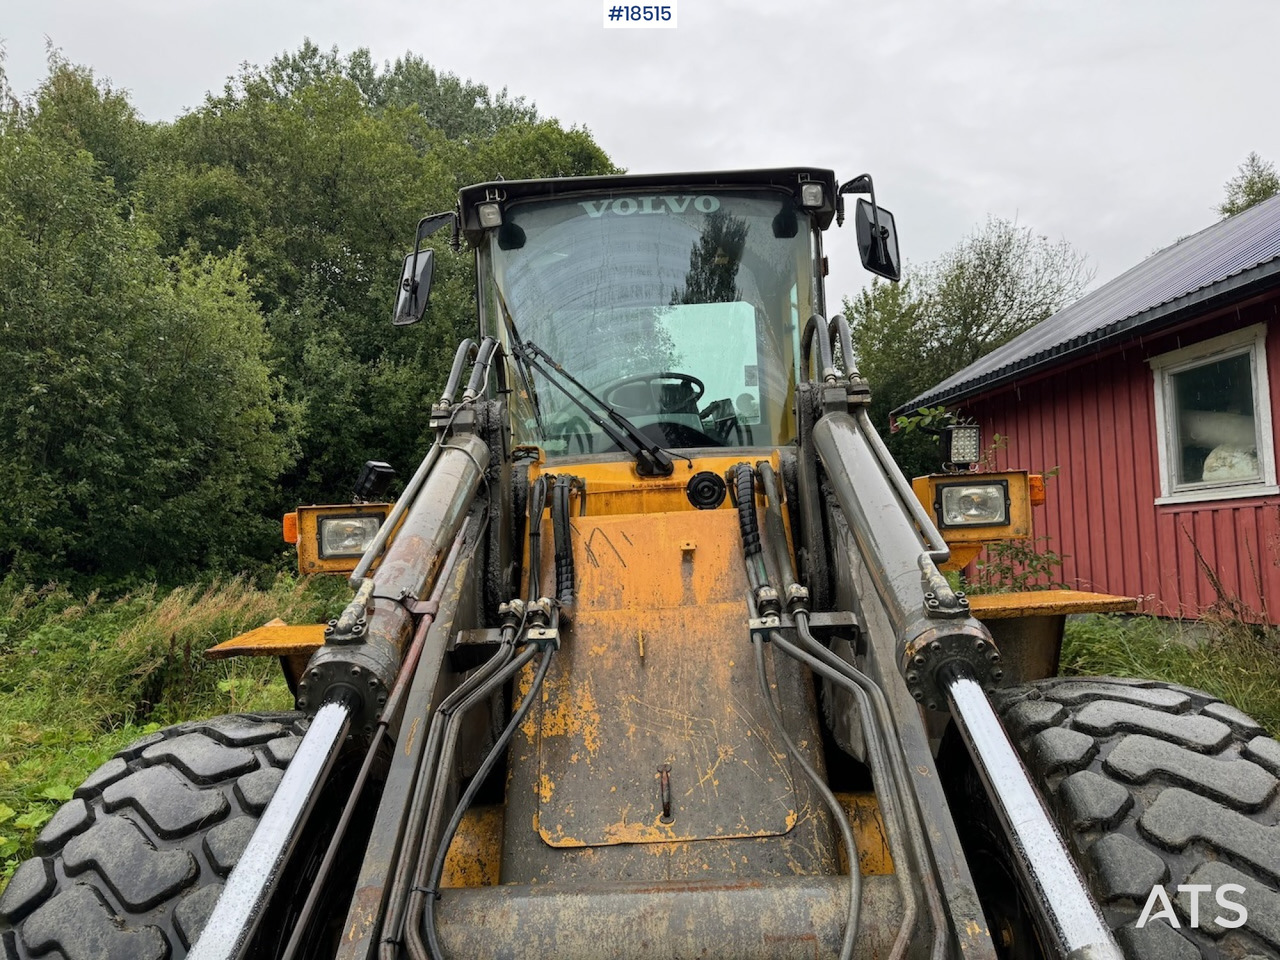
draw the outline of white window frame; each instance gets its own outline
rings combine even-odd
[[[1154,380],[1157,445],[1159,457],[1161,494],[1155,504],[1185,503],[1280,494],[1277,484],[1266,349],[1267,324],[1258,324],[1152,358],[1148,362],[1152,369]],[[1190,369],[1241,355],[1250,356],[1255,425],[1258,435],[1257,451],[1262,478],[1221,483],[1177,483],[1177,466],[1181,459],[1177,431],[1171,427],[1177,423],[1176,398],[1171,376]]]

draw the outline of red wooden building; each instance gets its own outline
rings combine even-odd
[[[1048,485],[1046,506],[1035,511],[1036,533],[1050,536],[1049,549],[1067,555],[1062,578],[1075,588],[1141,597],[1146,613],[1193,618],[1217,604],[1242,604],[1260,619],[1280,624],[1280,488],[1277,484],[1276,450],[1280,427],[1280,197],[1275,197],[1163,250],[924,393],[897,412],[943,404],[980,422],[986,439],[997,433],[1009,439],[997,456],[1001,467],[1060,472]]]

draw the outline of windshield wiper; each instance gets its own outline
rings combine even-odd
[[[670,455],[655,443],[649,440],[634,424],[587,388],[545,351],[530,339],[521,344],[518,339],[513,338],[511,346],[513,353],[517,354],[526,366],[538,372],[572,402],[617,445],[636,459],[638,473],[643,476],[670,476],[674,469]],[[568,381],[608,415],[607,420],[593,410],[530,355],[534,354],[549,365],[558,375]]]

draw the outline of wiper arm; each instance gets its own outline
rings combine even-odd
[[[545,379],[559,390],[616,444],[636,459],[638,472],[643,476],[670,476],[674,470],[672,458],[655,443],[651,442],[634,424],[587,388],[545,351],[530,339],[522,345],[513,338],[512,351],[521,357],[524,363],[541,374]],[[608,415],[607,421],[593,410],[532,357],[531,353],[543,360],[561,377],[568,381]]]

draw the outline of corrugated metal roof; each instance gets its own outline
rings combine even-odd
[[[1280,195],[1205,229],[1153,255],[1111,281],[999,347],[896,410],[895,414],[925,406],[952,402],[1015,379],[1029,370],[1051,367],[1108,342],[1128,338],[1177,320],[1182,310],[1220,297],[1280,284]]]

